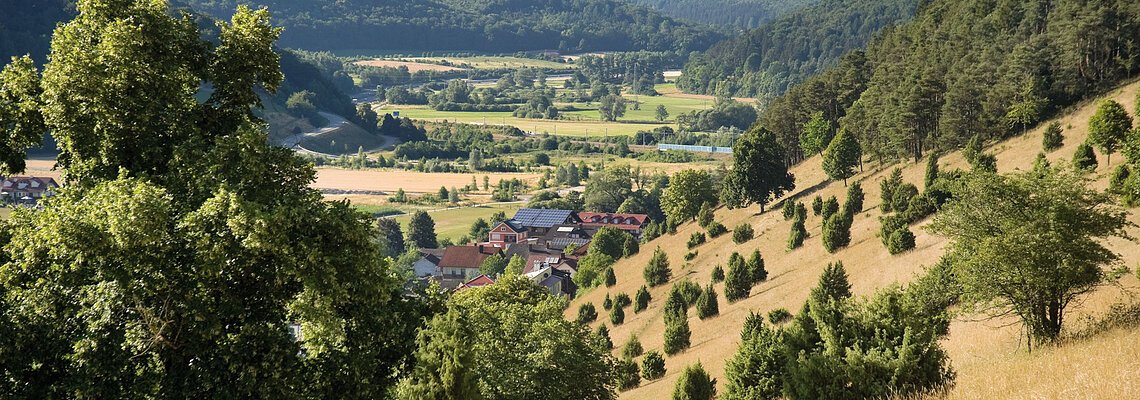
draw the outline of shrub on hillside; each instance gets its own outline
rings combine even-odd
[[[610,268],[606,268],[604,276],[604,283],[606,287],[613,287],[616,283],[616,276],[614,272],[612,267],[608,267]]]
[[[663,344],[663,348],[666,354],[671,355],[676,353],[689,347],[691,332],[688,325],[687,318],[687,306],[682,298],[681,293],[676,290],[671,290],[669,296],[664,305],[664,317],[665,327]]]
[[[890,254],[894,255],[897,254],[914,249],[916,245],[914,235],[906,226],[891,233],[887,240],[887,248]]]
[[[904,183],[897,187],[891,201],[891,208],[898,212],[904,212],[907,208],[912,198],[919,194],[919,190],[915,185],[908,183]]]
[[[829,218],[839,212],[840,208],[840,204],[835,196],[831,196],[823,202],[821,213],[822,219],[826,221]]]
[[[716,293],[712,285],[710,284],[701,292],[696,301],[696,310],[699,319],[703,320],[714,316],[719,315],[719,307]]]
[[[881,197],[881,210],[883,213],[892,211],[893,200],[895,195],[895,191],[903,184],[902,177],[902,172],[901,168],[895,168],[889,177],[885,178],[880,181]]]
[[[707,239],[705,233],[701,232],[695,232],[690,235],[690,237],[687,242],[687,247],[691,249],[692,248],[700,245],[706,242]]]
[[[843,207],[849,212],[857,214],[863,211],[865,195],[860,182],[854,182],[848,187],[846,201]]]
[[[696,365],[691,365],[684,370],[675,385],[672,400],[712,400],[716,395],[716,380],[711,378],[699,361]]]
[[[714,238],[718,237],[723,234],[727,232],[726,228],[721,222],[713,221],[706,227],[709,237]]]
[[[750,291],[752,286],[752,277],[743,257],[739,253],[733,252],[729,257],[727,275],[725,280],[724,293],[727,301],[731,303],[744,298],[748,297]]]
[[[679,292],[681,295],[686,307],[690,307],[694,305],[701,294],[702,290],[700,286],[691,280],[685,279],[674,284],[671,290]]]
[[[609,334],[609,330],[606,325],[602,322],[597,328],[594,333],[598,338],[604,348],[608,350],[612,350],[613,344]]]
[[[615,369],[615,385],[618,391],[625,391],[639,386],[641,379],[639,368],[637,363],[630,358],[624,358],[615,361],[614,367]]]
[[[725,278],[725,274],[724,270],[722,266],[718,264],[714,268],[711,273],[711,282],[716,283],[722,282]]]
[[[759,250],[754,250],[750,256],[746,264],[749,272],[749,276],[753,285],[767,280],[768,274],[766,269],[765,262]]]
[[[613,298],[613,303],[615,308],[621,308],[628,307],[632,303],[630,298],[627,294],[623,293],[619,293]]]
[[[699,253],[698,251],[694,250],[695,251],[690,251],[686,253],[683,257],[685,261],[690,261],[696,257]]]
[[[580,324],[584,325],[593,322],[597,319],[597,312],[594,305],[591,303],[585,303],[579,306],[578,315],[576,321]]]
[[[1079,145],[1076,150],[1072,159],[1072,164],[1074,168],[1080,171],[1090,171],[1095,170],[1098,164],[1095,154],[1092,147],[1089,143],[1086,142]]]
[[[782,204],[782,215],[785,220],[789,220],[795,216],[795,202],[790,198],[784,200]]]
[[[780,325],[792,319],[792,315],[787,309],[783,308],[772,309],[768,314],[768,318],[769,322],[775,325]]]
[[[817,195],[812,201],[812,207],[813,215],[817,216],[821,214],[823,210],[823,200],[821,196]]]
[[[642,285],[636,293],[634,299],[634,305],[633,309],[635,313],[641,312],[646,309],[648,304],[651,300],[651,296],[648,291],[646,286]]]
[[[807,215],[807,210],[805,204],[801,202],[797,202],[796,204],[795,215],[792,217],[801,221],[806,221]]]
[[[793,250],[801,247],[808,235],[803,221],[798,219],[793,222],[788,242],[788,250]]]
[[[603,309],[607,310],[611,310],[613,307],[613,301],[609,294],[610,293],[607,293],[603,301],[602,306],[603,304]]]
[[[917,222],[935,213],[937,210],[934,200],[924,194],[912,197],[909,202],[905,211],[901,212],[901,214],[908,222],[912,223]]]
[[[664,252],[658,247],[654,252],[652,257],[644,269],[643,274],[647,284],[651,287],[661,285],[669,280],[671,276],[671,272],[668,259]]]
[[[924,189],[929,190],[933,186],[939,175],[939,157],[937,153],[933,152],[929,154],[924,172]]]
[[[735,227],[733,231],[733,241],[737,244],[741,244],[746,242],[754,238],[754,229],[750,223],[744,222]]]
[[[976,171],[982,171],[992,173],[997,173],[997,160],[995,155],[987,153],[984,153],[978,156],[978,157],[972,165],[972,168]]]
[[[610,322],[615,326],[623,324],[625,316],[623,307],[618,307],[614,306],[610,312]]]
[[[664,376],[666,372],[665,359],[659,352],[652,350],[645,353],[645,355],[642,360],[642,364],[641,369],[643,378],[647,380],[655,380]]]
[[[713,222],[714,216],[714,212],[712,206],[709,202],[702,203],[702,205],[698,213],[697,218],[698,224],[702,227],[706,227]]]
[[[823,225],[821,239],[824,247],[829,253],[833,253],[839,249],[848,245],[850,241],[850,229],[852,222],[852,217],[846,213],[836,213],[826,220]]]
[[[1051,151],[1063,146],[1063,133],[1061,125],[1059,122],[1053,122],[1048,125],[1044,132],[1042,144],[1044,151]]]
[[[635,358],[642,355],[643,351],[643,348],[636,334],[630,336],[630,337],[622,349],[622,357],[628,359]]]

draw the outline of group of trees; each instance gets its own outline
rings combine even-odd
[[[833,130],[845,130],[856,137],[865,155],[887,161],[903,158],[920,159],[927,151],[953,151],[977,136],[981,142],[1020,133],[1065,106],[1113,86],[1140,69],[1140,58],[1131,42],[1140,32],[1140,11],[1131,1],[1075,2],[1062,3],[970,0],[929,2],[919,9],[914,19],[884,32],[869,43],[865,51],[853,51],[842,58],[836,66],[791,88],[785,95],[771,101],[761,118],[763,125],[776,132],[787,149],[800,149],[798,141],[813,115],[818,112],[831,124]],[[788,160],[795,163],[806,154],[792,154]],[[952,40],[934,40],[930,38],[956,38]]]
[[[635,0],[635,2],[652,7],[671,17],[688,20],[718,25],[735,30],[744,29],[754,29],[772,19],[803,6],[812,3],[810,1],[796,0],[767,1],[761,0],[716,0],[712,1],[694,0]]]
[[[678,87],[687,92],[723,96],[757,97],[763,99],[780,95],[790,87],[820,71],[833,66],[842,55],[851,50],[863,47],[882,28],[906,19],[913,15],[919,2],[915,0],[826,0],[791,12],[738,37],[719,43],[686,64],[682,75],[678,80]]]
[[[682,54],[704,49],[725,36],[709,29],[676,21],[646,7],[610,0],[551,0],[510,3],[488,0],[469,1],[459,0],[428,1],[419,0],[397,3],[380,3],[365,0],[331,1],[288,0],[251,2],[253,6],[273,6],[275,20],[285,28],[281,43],[285,46],[315,50],[355,49],[388,50],[418,49],[425,50],[448,50],[461,49],[486,52],[512,52],[518,50],[547,49],[578,52],[600,50],[636,50],[673,51]],[[185,2],[191,9],[224,18],[232,14],[235,1],[192,0]],[[377,41],[378,36],[387,40]]]
[[[718,97],[711,109],[699,110],[677,115],[676,119],[682,130],[693,131],[711,132],[723,128],[734,128],[740,131],[748,130],[757,120],[758,111],[752,105],[740,102],[730,98]]]
[[[763,314],[752,313],[746,320],[737,352],[726,364],[724,399],[806,399],[829,398],[865,399],[925,391],[939,387],[954,378],[945,352],[938,344],[938,339],[948,332],[947,302],[929,294],[939,289],[937,280],[925,278],[907,288],[889,287],[866,299],[853,299],[844,266],[837,262],[827,267],[800,312],[787,326],[771,327],[765,325]]]
[[[724,293],[727,301],[734,302],[748,297],[752,287],[757,284],[767,280],[768,275],[763,258],[758,250],[754,250],[747,261],[738,252],[733,252],[730,256],[728,262],[728,271],[724,278]]]

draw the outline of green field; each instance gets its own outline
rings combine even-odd
[[[467,235],[472,224],[478,218],[488,219],[495,213],[499,211],[505,212],[507,217],[511,217],[517,209],[521,208],[522,203],[514,204],[499,204],[488,206],[470,207],[428,212],[435,223],[435,231],[439,239],[449,238],[454,241]],[[411,214],[395,217],[406,233]]]
[[[637,100],[641,102],[640,110],[634,110],[632,104],[627,105],[626,114],[616,122],[602,122],[595,103],[590,104],[580,103],[572,104],[578,111],[568,111],[563,113],[563,119],[555,120],[515,118],[511,112],[481,112],[437,111],[425,106],[411,106],[389,105],[377,110],[381,113],[395,111],[399,111],[401,116],[420,120],[511,125],[525,131],[572,136],[632,135],[639,131],[647,131],[663,126],[670,126],[676,129],[675,116],[683,113],[712,107],[713,101],[705,98],[694,98],[674,94],[659,96],[636,96],[628,94],[624,96],[631,102]],[[665,122],[655,122],[655,114],[657,105],[664,105],[670,116]],[[664,88],[672,84],[657,85]],[[560,104],[567,107],[571,104]]]

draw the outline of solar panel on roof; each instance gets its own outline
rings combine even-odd
[[[572,211],[568,210],[534,209],[519,209],[516,213],[514,220],[521,225],[532,227],[549,228],[562,223],[568,218]]]

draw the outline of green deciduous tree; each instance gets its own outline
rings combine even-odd
[[[717,200],[711,175],[705,170],[685,170],[674,174],[670,180],[669,185],[663,192],[661,196],[661,203],[662,209],[669,218],[678,223],[690,220],[696,217],[704,204],[715,204]]]
[[[832,142],[833,134],[831,122],[825,119],[822,112],[815,112],[811,117],[809,121],[804,125],[799,139],[800,147],[805,154],[819,153],[822,157],[822,152]]]
[[[438,247],[437,237],[436,237],[434,220],[423,210],[417,210],[412,216],[409,222],[407,234],[407,242],[410,244],[419,248],[434,248]]]
[[[614,398],[614,360],[597,339],[600,335],[591,335],[584,325],[566,320],[562,317],[564,302],[522,276],[502,278],[494,285],[456,293],[448,302],[448,312],[434,318],[420,334],[415,371],[402,381],[398,397],[411,399],[434,398],[460,399],[467,398],[529,399],[533,398],[594,399]],[[449,321],[464,321],[459,327],[451,328]],[[451,390],[458,386],[464,390]]]
[[[775,134],[757,125],[751,128],[739,138],[733,148],[733,161],[732,168],[724,178],[720,195],[720,200],[730,208],[744,207],[753,203],[759,204],[762,212],[767,204],[787,191],[794,189],[794,177],[788,173],[784,148],[777,140]]]
[[[601,98],[599,104],[598,110],[601,116],[604,121],[615,121],[625,115],[626,109],[626,99],[618,95],[612,94]]]
[[[861,148],[857,140],[854,135],[850,134],[844,129],[840,129],[839,133],[832,139],[823,156],[823,169],[831,179],[843,180],[846,187],[847,179],[855,175],[855,169],[859,164],[862,154]]]
[[[0,71],[0,174],[22,173],[25,167],[26,150],[40,143],[43,135],[47,130],[42,112],[40,77],[34,63],[29,56],[19,58],[12,58],[11,62]]]
[[[1106,160],[1110,160],[1111,154],[1115,152],[1124,141],[1127,134],[1132,128],[1132,119],[1122,105],[1112,100],[1105,100],[1098,107],[1096,112],[1089,120],[1089,141],[1101,149],[1106,156]],[[1106,165],[1110,162],[1106,161]]]
[[[643,275],[648,286],[653,287],[666,283],[671,278],[671,272],[668,259],[665,253],[658,246],[655,250],[653,255],[643,271]]]
[[[1085,179],[1064,169],[1050,168],[1044,171],[1033,171],[1007,176],[987,174],[971,175],[954,188],[954,197],[936,216],[930,229],[951,239],[950,254],[954,271],[964,288],[963,301],[969,307],[996,315],[1014,315],[1021,319],[1032,342],[1052,341],[1060,334],[1067,306],[1081,296],[1104,282],[1103,266],[1117,261],[1120,257],[1103,246],[1103,238],[1126,235],[1124,229],[1128,224],[1124,212],[1109,205],[1106,196],[1087,188]]]
[[[660,122],[662,122],[668,119],[669,115],[668,111],[664,105],[658,105],[655,112],[655,119]]]

